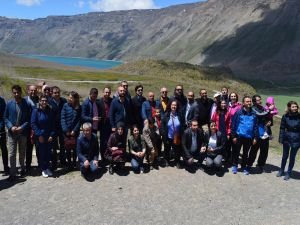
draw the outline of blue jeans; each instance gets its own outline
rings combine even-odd
[[[51,159],[51,154],[52,144],[50,143],[40,143],[37,139],[36,144],[36,146],[38,146],[39,155],[38,164],[39,162],[39,167],[43,170],[49,169],[49,163]],[[44,139],[46,139],[45,137]]]
[[[87,168],[84,166],[84,162],[80,162],[80,170],[82,174],[86,174],[86,173],[90,172],[94,173],[98,168],[94,163],[94,160],[90,160],[92,161],[89,161],[90,165],[89,168]]]
[[[283,154],[281,164],[281,170],[284,171],[285,169],[286,163],[290,152],[290,157],[288,169],[287,173],[291,174],[293,167],[294,167],[296,155],[299,148],[289,147],[291,146],[287,143],[283,143]]]
[[[141,167],[143,166],[143,161],[144,157],[141,158],[137,157],[132,157],[131,162],[132,169],[135,171],[138,171],[140,168]]]

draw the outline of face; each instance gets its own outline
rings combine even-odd
[[[207,91],[205,90],[200,90],[200,97],[203,99],[207,99]]]
[[[295,104],[291,104],[291,112],[294,113],[298,112],[298,106]]]
[[[90,98],[92,102],[95,102],[97,100],[98,94],[94,93],[92,93],[91,95],[90,93]]]
[[[252,104],[252,102],[251,98],[245,98],[243,104],[244,107],[247,108],[251,108]]]
[[[91,127],[90,127],[88,128],[83,129],[83,133],[85,137],[90,138],[91,136],[92,131],[91,133]]]
[[[105,98],[109,98],[111,94],[111,90],[109,88],[105,88],[103,92],[103,97]]]
[[[117,130],[118,135],[123,135],[124,129],[123,127],[119,127]]]
[[[29,87],[28,91],[28,95],[31,97],[37,96],[37,90],[36,86],[33,86],[33,85]]]
[[[175,101],[174,100],[171,104],[171,111],[175,112],[177,109],[177,102]]]
[[[237,101],[237,95],[234,93],[233,92],[230,96],[230,99],[232,103],[238,102]]]
[[[50,96],[50,88],[45,88],[44,90],[44,94],[47,96]]]
[[[73,96],[71,95],[69,95],[68,98],[69,103],[73,105],[74,103],[75,105],[75,100]]]
[[[224,87],[223,87],[221,91],[222,93],[222,95],[227,95],[228,93],[228,89]]]
[[[191,128],[194,132],[195,131],[198,129],[198,122],[196,121],[192,121]]]
[[[216,124],[215,123],[211,123],[210,126],[210,131],[212,132],[216,132]]]
[[[136,92],[136,93],[138,96],[142,96],[143,94],[143,88],[141,87],[139,87]]]
[[[138,136],[139,134],[139,129],[135,127],[133,130],[133,134],[134,136]]]
[[[122,82],[122,84],[121,84],[125,91],[126,93],[128,89],[128,83],[126,82]]]
[[[148,100],[151,102],[155,101],[154,100],[154,93],[153,92],[149,92],[148,95]]]
[[[179,94],[179,96],[183,95],[183,87],[179,85],[177,86],[176,86],[175,90],[178,96]]]
[[[124,97],[125,95],[125,91],[124,87],[119,87],[118,89],[118,93],[120,97]]]
[[[16,100],[22,99],[21,98],[21,92],[15,89],[13,89],[12,92],[15,99]]]
[[[221,104],[221,109],[224,110],[227,108],[227,104],[226,101],[222,101]]]
[[[39,100],[39,104],[42,109],[45,109],[47,106],[48,102],[47,98],[42,98]]]
[[[161,114],[159,109],[155,109],[155,115],[156,117],[160,117]]]
[[[262,105],[262,102],[260,97],[256,97],[255,100],[256,98],[256,104],[258,105]]]
[[[60,90],[55,88],[54,90],[53,88],[52,97],[55,99],[59,99],[60,97]]]
[[[161,92],[161,97],[164,98],[166,98],[168,93],[167,89],[166,88],[162,88],[160,94]]]
[[[192,92],[188,92],[187,98],[189,102],[193,102],[194,100],[194,93]]]

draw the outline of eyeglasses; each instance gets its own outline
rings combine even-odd
[[[138,92],[142,92],[144,90],[142,89],[137,89]]]
[[[168,91],[161,91],[161,93],[168,93]]]
[[[128,85],[121,85],[124,87],[128,87]]]
[[[182,91],[182,89],[176,89],[176,91]]]

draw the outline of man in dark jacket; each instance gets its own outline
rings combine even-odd
[[[188,101],[184,110],[185,128],[188,128],[192,120],[197,120],[198,122],[198,107],[197,103],[194,98],[194,92],[190,91],[189,91],[187,96]]]
[[[1,97],[0,98],[0,145],[2,153],[2,157],[4,169],[4,173],[5,175],[9,175],[8,158],[8,152],[6,144],[6,134],[5,127],[4,118],[3,118],[6,106],[6,104],[5,100]]]
[[[139,128],[140,132],[143,128],[144,124],[142,116],[142,105],[146,100],[146,99],[143,95],[143,85],[140,84],[135,87],[136,96],[135,96],[131,99],[132,105],[133,120],[133,124],[136,124]]]
[[[198,120],[199,126],[208,125],[210,120],[210,115],[212,106],[214,102],[211,98],[208,98],[206,89],[201,89],[199,93],[200,94],[200,98],[196,99],[196,101],[198,105],[198,112],[199,112],[198,116]]]
[[[243,99],[243,106],[240,110],[236,112],[232,120],[231,127],[231,134],[233,142],[232,165],[233,163],[232,170],[233,174],[237,173],[238,160],[241,147],[243,146],[242,164],[242,168],[245,175],[249,175],[249,167],[246,167],[248,162],[248,156],[251,145],[255,145],[257,143],[258,135],[258,128],[257,117],[255,113],[252,109],[252,104],[251,97],[245,96]]]
[[[142,105],[142,110],[141,114],[143,121],[144,124],[151,118],[155,117],[155,109],[159,107],[159,102],[155,101],[154,98],[155,98],[153,92],[149,92],[148,94],[148,98]]]
[[[196,159],[197,159],[200,167],[205,157],[205,154],[206,146],[204,134],[202,128],[198,128],[198,121],[196,120],[192,120],[191,125],[190,127],[185,130],[182,136],[182,146],[184,154],[184,158],[186,163],[188,166],[192,166],[195,158]]]
[[[172,101],[176,100],[177,102],[177,109],[180,114],[184,117],[184,112],[186,107],[187,101],[187,99],[184,93],[183,85],[177,85],[174,90],[174,94],[170,99],[169,103],[170,104],[173,102]],[[169,107],[170,109],[170,105]]]
[[[83,126],[83,132],[80,136],[77,141],[77,153],[80,164],[80,170],[83,176],[86,177],[86,175],[90,172],[94,173],[93,172],[97,171],[98,167],[99,146],[98,140],[95,134],[92,133],[92,124],[90,123],[84,123]]]

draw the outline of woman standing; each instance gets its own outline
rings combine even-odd
[[[64,141],[69,170],[70,170],[76,167],[76,160],[77,156],[76,151],[76,141],[80,131],[81,105],[80,107],[79,100],[79,95],[76,91],[71,91],[68,98],[68,102],[64,104],[64,105],[61,112],[61,124],[64,136]]]
[[[170,151],[172,147],[172,149],[174,153],[174,157],[176,166],[179,170],[180,166],[181,146],[181,137],[184,123],[182,115],[177,111],[178,104],[176,100],[172,100],[170,108],[172,109],[163,117],[162,124],[162,135],[164,142],[164,153],[166,166],[169,166],[170,158]]]
[[[48,98],[46,95],[42,95],[39,100],[39,107],[33,110],[31,117],[31,126],[35,134],[35,140],[37,148],[39,152],[39,160],[38,158],[39,165],[42,170],[42,176],[46,178],[49,176],[54,176],[49,168],[49,164],[51,157],[52,142],[55,134],[54,129],[54,117],[53,113],[51,109],[48,105]]]
[[[139,130],[137,125],[133,125],[133,134],[129,137],[128,142],[129,151],[132,156],[131,160],[132,170],[133,168],[134,172],[138,172],[138,171],[143,174],[144,170],[143,162],[146,151],[146,145],[144,137],[140,134]]]
[[[290,101],[287,105],[287,113],[282,117],[280,127],[279,139],[279,143],[283,144],[283,154],[281,163],[281,167],[278,173],[277,172],[277,177],[284,175],[285,168],[286,164],[289,154],[290,154],[290,159],[288,169],[286,174],[285,175],[284,180],[288,180],[290,178],[295,162],[296,155],[298,150],[300,146],[300,115],[298,111],[299,109],[298,103],[294,101]]]

